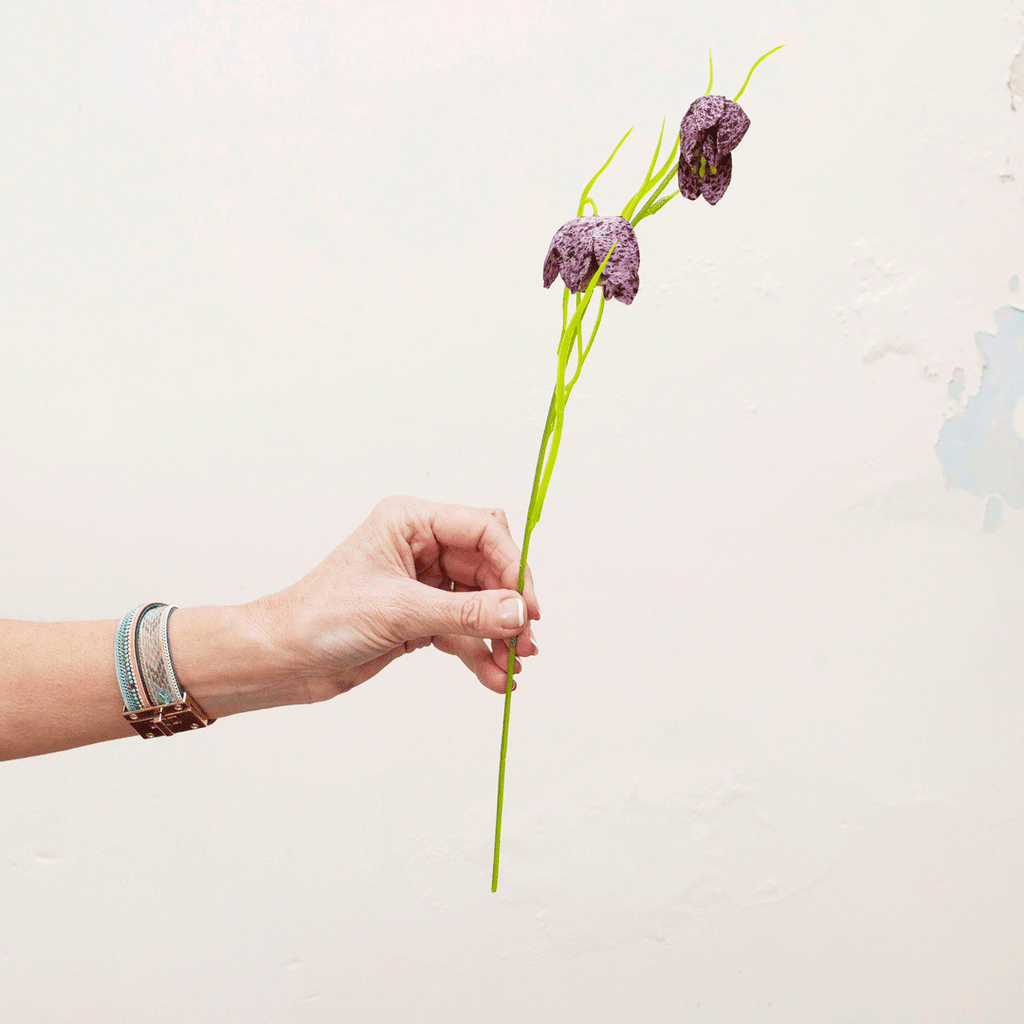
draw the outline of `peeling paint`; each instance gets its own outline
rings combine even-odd
[[[983,524],[986,532],[994,532],[1002,522],[1004,502],[1014,508],[1024,508],[1024,442],[1018,432],[1024,413],[1018,411],[1024,398],[1024,311],[1006,305],[995,312],[997,334],[979,332],[975,338],[986,360],[978,393],[969,397],[966,407],[942,426],[936,445],[936,450],[949,484],[987,499]],[[958,382],[955,373],[949,387],[953,396]]]
[[[898,263],[880,257],[872,240],[862,238],[853,243],[854,253],[845,273],[857,280],[860,289],[850,307],[841,306],[837,311],[847,336],[858,341],[862,347],[862,360],[869,365],[889,354],[914,355],[921,351],[924,339],[908,337],[911,320],[910,314],[912,291],[921,281],[922,271],[906,273]]]
[[[986,503],[983,525],[984,531],[988,533],[995,532],[1002,523],[1004,510],[1004,504],[1001,498],[997,495],[990,495]]]
[[[1022,44],[1011,61],[1007,86],[1010,92],[1011,109],[1016,110],[1017,104],[1024,100],[1024,44]]]

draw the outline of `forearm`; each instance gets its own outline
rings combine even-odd
[[[136,734],[122,716],[123,703],[114,666],[116,620],[47,623],[0,620],[0,760],[30,756]],[[295,701],[295,680],[285,671],[250,605],[230,607],[180,608],[171,615],[168,633],[172,655],[180,684],[212,718]]]
[[[320,564],[298,582],[277,593],[243,605],[176,609],[166,622],[168,646],[178,682],[209,719],[287,704],[325,701],[369,679],[401,655],[429,644],[460,658],[486,687],[504,695],[509,645],[516,636],[518,655],[537,653],[528,621],[540,616],[529,572],[519,594],[516,587],[520,556],[501,511],[444,505],[396,495],[379,503],[367,520]],[[0,620],[0,760],[36,755],[135,734],[124,718],[114,650],[119,621],[46,623]],[[159,678],[145,684],[169,680],[161,642]],[[146,618],[146,644],[153,644],[153,621]],[[177,692],[165,686],[154,690],[165,698]],[[139,711],[138,695],[132,695],[132,709]]]

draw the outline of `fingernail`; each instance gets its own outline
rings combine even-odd
[[[525,606],[522,597],[504,599],[499,605],[500,623],[503,629],[521,628],[525,620]]]

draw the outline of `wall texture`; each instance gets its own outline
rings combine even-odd
[[[1020,1],[697,2],[33,3],[8,1],[0,13],[0,615],[12,618],[113,618],[144,598],[185,604],[241,602],[290,583],[323,557],[390,491],[506,508],[520,530],[554,363],[560,297],[539,287],[546,243],[624,129],[637,128],[594,194],[604,213],[620,208],[644,168],[663,116],[672,128],[705,85],[711,42],[718,90],[734,94],[754,57],[782,41],[742,97],[753,125],[735,155],[733,185],[717,208],[679,199],[641,227],[641,292],[632,307],[612,307],[569,409],[563,450],[531,558],[545,617],[513,706],[501,889],[488,889],[501,702],[437,652],[421,652],[328,706],[270,711],[165,743],[118,742],[0,766],[0,1016],[16,1024],[214,1021],[772,1022],[1012,1022],[1024,1015],[1024,686],[1024,331],[1019,278],[1024,272],[1024,4]]]

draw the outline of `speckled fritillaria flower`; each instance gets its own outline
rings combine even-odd
[[[705,95],[692,103],[682,120],[680,130],[680,155],[677,180],[680,193],[693,201],[702,195],[709,204],[714,205],[722,198],[730,182],[732,170],[732,150],[739,144],[750,124],[749,119],[738,103],[721,95]]]
[[[633,301],[639,288],[639,247],[633,227],[624,216],[581,216],[562,224],[552,239],[543,266],[543,284],[547,289],[559,275],[572,293],[583,291],[614,245],[600,281],[606,299],[616,299],[627,305]]]

